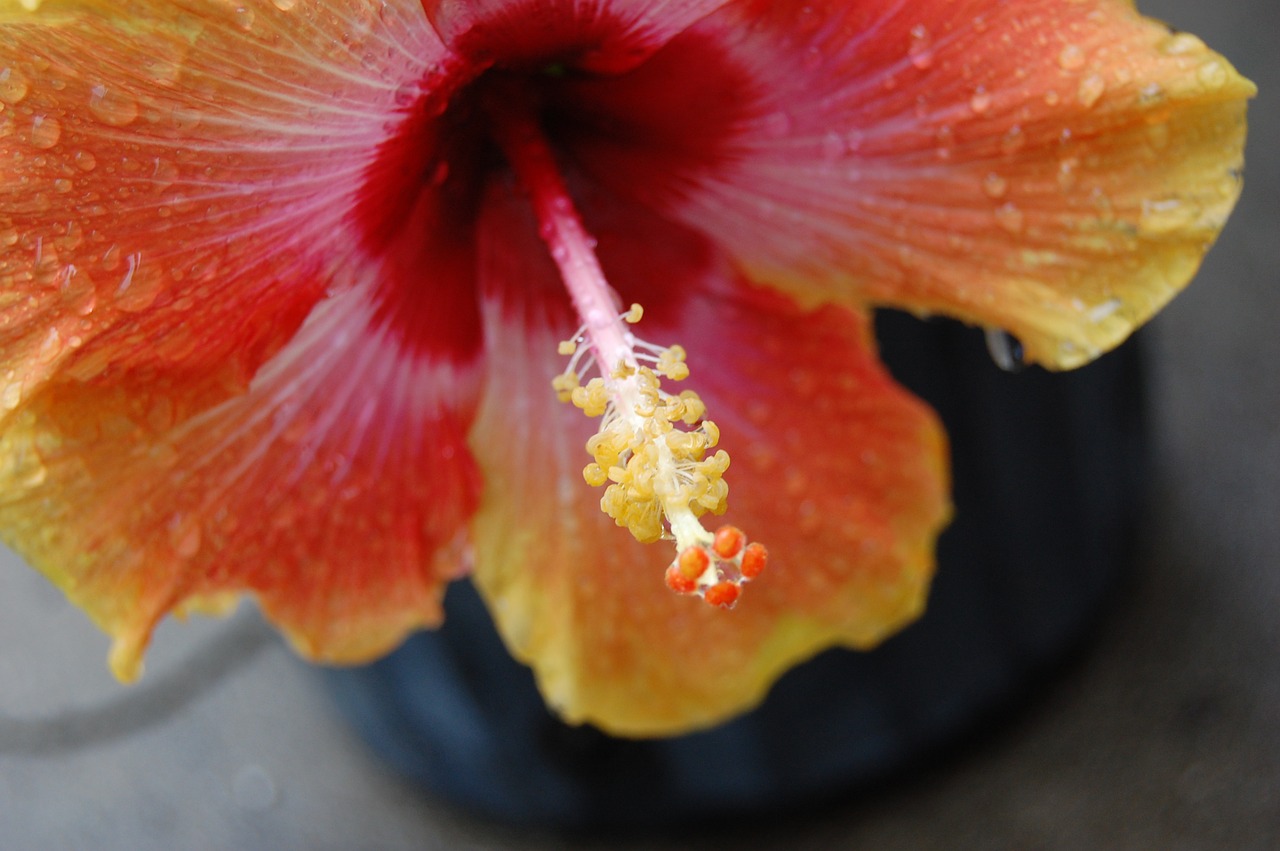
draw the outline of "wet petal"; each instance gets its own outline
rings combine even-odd
[[[406,80],[418,84],[442,52],[416,0],[292,4],[254,0],[140,0],[104,2],[49,0],[32,12],[11,3],[0,14],[0,283],[0,404],[11,410],[53,375],[80,381],[113,380],[122,373],[184,374],[180,385],[221,397],[243,388],[260,364],[283,345],[326,291],[351,285],[349,270],[360,265],[365,247],[356,213],[362,183],[390,129],[401,122]]]
[[[362,661],[387,651],[411,629],[438,622],[441,585],[465,569],[460,533],[477,500],[480,485],[464,441],[475,388],[474,369],[423,357],[381,320],[377,302],[361,288],[323,302],[300,332],[258,375],[249,392],[185,421],[177,421],[173,405],[152,386],[59,384],[46,387],[13,416],[0,444],[0,522],[6,541],[46,574],[113,636],[112,667],[123,679],[135,676],[151,630],[167,612],[249,591],[306,657],[331,661]]]
[[[684,221],[707,232],[751,268],[754,276],[803,299],[887,303],[1008,329],[1023,341],[1029,358],[1049,366],[1072,367],[1115,345],[1185,285],[1216,236],[1238,195],[1246,100],[1254,87],[1195,38],[1138,16],[1130,3],[1107,0],[1018,2],[926,0],[907,3],[737,3],[702,21],[671,44],[697,38],[720,44],[726,62],[756,81],[750,115],[743,120],[734,158],[704,172],[675,211]]]
[[[674,554],[667,544],[641,545],[599,511],[600,492],[583,484],[584,445],[595,424],[555,398],[548,380],[565,366],[555,347],[575,326],[532,224],[509,208],[490,208],[482,232],[482,279],[489,289],[487,344],[495,365],[471,440],[486,479],[486,496],[475,523],[476,578],[512,651],[533,666],[547,700],[572,721],[590,721],[618,734],[656,735],[708,725],[752,704],[787,667],[834,643],[868,647],[919,614],[932,568],[933,539],[948,515],[944,440],[933,414],[890,380],[873,356],[866,315],[832,307],[808,314],[786,299],[748,287],[705,242],[677,225],[587,200],[605,268],[624,300],[647,305],[638,332],[656,344],[683,343],[693,374],[686,384],[702,395],[732,457],[728,521],[770,547],[770,571],[748,587],[732,613],[666,590],[662,572]]]

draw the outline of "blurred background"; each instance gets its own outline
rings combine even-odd
[[[783,821],[681,835],[609,841],[505,829],[470,819],[426,799],[370,757],[336,713],[320,681],[248,610],[226,621],[162,626],[141,684],[125,690],[109,677],[104,662],[108,643],[46,583],[9,554],[0,559],[0,847],[20,849],[269,849],[828,848],[1264,849],[1280,847],[1280,364],[1280,96],[1280,4],[1270,0],[1207,4],[1192,0],[1142,0],[1142,11],[1202,36],[1260,86],[1253,106],[1245,193],[1234,218],[1193,286],[1137,338],[1148,354],[1155,466],[1136,574],[1096,636],[1032,700],[936,759],[858,798],[805,811]]]

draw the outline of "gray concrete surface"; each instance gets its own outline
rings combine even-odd
[[[1280,58],[1280,5],[1273,0],[1205,4],[1192,0],[1145,0],[1142,9],[1200,35],[1235,61],[1263,90],[1254,106],[1246,193],[1237,215],[1195,284],[1144,336],[1151,349],[1157,468],[1138,581],[1090,651],[1002,730],[882,791],[819,813],[747,831],[625,843],[633,848],[977,848],[1280,849],[1280,362]],[[0,562],[0,849],[582,849],[620,845],[508,831],[461,817],[419,796],[372,761],[337,718],[310,669],[296,661],[250,611],[226,621],[163,626],[142,685],[126,689],[111,680],[103,663],[107,642],[40,579],[9,557]]]

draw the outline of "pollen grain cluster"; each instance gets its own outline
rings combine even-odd
[[[593,460],[582,469],[587,485],[606,486],[600,508],[643,544],[673,538],[678,551],[666,574],[667,586],[680,593],[697,594],[713,605],[733,606],[742,584],[760,573],[767,557],[761,544],[748,544],[737,527],[723,526],[713,536],[698,519],[706,514],[721,515],[727,509],[728,485],[723,478],[731,460],[726,450],[716,448],[721,434],[716,424],[705,418],[706,407],[695,391],[666,392],[662,380],[680,382],[689,376],[685,350],[680,345],[658,348],[629,335],[630,357],[621,359],[612,369],[582,384],[581,355],[577,339],[560,343],[559,352],[573,357],[568,368],[551,382],[561,400],[572,403],[589,417],[601,417],[601,425],[585,446]],[[638,305],[618,318],[634,325],[642,313]]]

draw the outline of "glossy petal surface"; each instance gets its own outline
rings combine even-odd
[[[1195,38],[1138,16],[1130,3],[1113,0],[994,2],[981,0],[863,3],[750,1],[729,5],[674,40],[705,39],[757,85],[730,162],[706,173],[675,212],[749,265],[754,275],[806,302],[885,303],[1008,329],[1023,341],[1029,358],[1053,368],[1076,366],[1119,342],[1186,284],[1225,221],[1238,193],[1246,100],[1254,87]],[[622,167],[623,159],[602,157],[600,173]]]
[[[184,421],[175,421],[173,404],[142,387],[63,384],[47,387],[13,417],[1,443],[0,520],[10,543],[42,570],[114,637],[112,668],[125,679],[135,675],[152,627],[171,609],[216,600],[230,592],[251,591],[304,656],[331,661],[361,661],[387,651],[412,629],[437,622],[442,585],[466,567],[458,535],[476,502],[479,486],[465,443],[467,399],[474,397],[474,376],[465,370],[411,356],[392,331],[376,321],[376,305],[364,290],[353,290],[324,302],[296,337],[256,378],[249,392]]]
[[[362,206],[385,145],[403,123],[404,83],[430,80],[426,64],[443,52],[417,4],[223,2],[52,2],[32,12],[4,11],[0,209],[10,243],[1,260],[0,344],[6,379],[0,514],[6,540],[46,573],[116,639],[112,662],[119,675],[133,676],[152,627],[168,610],[249,590],[309,657],[353,661],[386,651],[410,629],[437,621],[439,586],[466,566],[453,543],[480,489],[463,442],[474,391],[475,339],[460,304],[471,293],[469,244],[444,227],[428,230],[437,240],[386,236]],[[439,222],[439,205],[422,204],[404,215],[415,223]]]
[[[50,1],[34,12],[0,10],[0,102],[0,239],[6,247],[0,259],[0,374],[6,377],[0,399],[9,410],[51,375],[87,382],[107,373],[183,374],[190,384],[218,383],[214,395],[243,387],[260,364],[285,342],[328,289],[349,285],[363,246],[349,219],[365,174],[399,116],[397,83],[422,78],[428,63],[442,52],[414,2],[389,3],[384,17],[365,2],[305,3],[286,13],[267,0],[230,4],[218,0],[99,2]]]
[[[703,397],[732,457],[728,520],[770,547],[770,571],[748,587],[732,613],[670,593],[661,574],[674,552],[663,545],[640,545],[598,511],[599,491],[584,487],[580,471],[589,458],[583,447],[594,423],[544,390],[549,376],[564,367],[555,343],[573,331],[574,320],[557,304],[555,274],[521,213],[498,203],[489,209],[482,227],[482,276],[488,296],[486,345],[496,363],[472,438],[488,494],[475,523],[476,577],[514,654],[533,665],[547,700],[569,719],[591,721],[613,732],[637,735],[669,733],[715,722],[754,703],[785,668],[833,643],[868,647],[920,613],[932,567],[933,538],[948,515],[944,440],[932,413],[893,383],[875,360],[865,315],[831,307],[808,314],[786,299],[750,288],[707,243],[682,228],[608,202],[592,220],[605,268],[624,299],[647,302],[646,317],[637,330],[650,341],[686,345],[693,375],[686,383]]]

